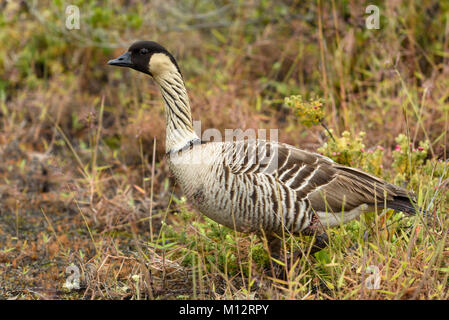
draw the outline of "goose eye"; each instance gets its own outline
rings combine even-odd
[[[148,53],[149,51],[147,50],[149,49],[143,48],[141,49],[140,49],[139,53],[142,55],[144,55]]]

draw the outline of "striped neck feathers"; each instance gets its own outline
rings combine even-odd
[[[189,100],[181,73],[176,65],[172,62],[168,56],[162,53],[157,53],[152,56],[149,63],[149,69],[160,89],[165,106],[166,128],[166,152],[170,153],[181,149],[187,145],[193,140],[199,139],[193,130],[192,119]]]

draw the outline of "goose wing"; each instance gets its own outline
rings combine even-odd
[[[233,174],[245,174],[268,175],[284,187],[295,193],[297,201],[308,200],[313,210],[319,212],[332,212],[337,213],[346,212],[365,204],[369,206],[387,207],[410,213],[416,212],[413,204],[415,197],[411,192],[357,169],[341,165],[324,156],[299,149],[289,145],[260,140],[255,142],[249,141],[235,142],[229,157],[227,166]]]

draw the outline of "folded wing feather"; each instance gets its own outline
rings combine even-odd
[[[263,174],[272,175],[278,181],[296,192],[298,199],[308,199],[314,211],[341,213],[343,211],[349,211],[364,204],[370,207],[376,206],[380,208],[387,207],[411,213],[415,212],[414,205],[415,197],[413,193],[401,188],[360,170],[338,164],[326,157],[299,149],[286,144],[280,144],[259,140],[258,144],[264,143],[266,149],[275,148],[277,152],[277,166],[274,170],[266,171],[267,165],[249,164],[245,167],[245,160],[241,166],[233,166],[233,174],[244,174],[248,172],[252,174]],[[251,148],[243,147],[246,151],[251,151]],[[247,160],[252,156],[248,156]]]

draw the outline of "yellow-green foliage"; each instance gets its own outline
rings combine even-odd
[[[428,152],[429,148],[429,141],[419,141],[419,147],[414,148],[405,134],[400,134],[395,140],[397,144],[393,153],[393,158],[394,160],[392,166],[396,171],[397,173],[395,180],[398,183],[406,181],[413,177],[419,167],[423,164]]]
[[[431,193],[436,191],[441,192],[444,199],[449,199],[449,189],[448,184],[449,180],[449,162],[435,159],[428,159],[422,167],[413,174],[411,181],[416,186],[422,186],[426,192]]]
[[[191,224],[197,233],[189,233],[187,229],[180,232],[169,225],[165,226],[164,232],[170,241],[185,246],[181,251],[183,254],[183,264],[193,266],[198,263],[198,254],[200,253],[208,270],[212,272],[214,267],[233,276],[240,271],[248,274],[248,261],[240,265],[237,258],[238,254],[239,238],[234,231],[221,225],[206,217],[200,221],[192,221],[197,214],[184,209],[174,215],[181,217],[184,223]],[[260,242],[251,248],[249,253],[257,266],[267,266],[269,262],[267,253]]]
[[[311,99],[308,101],[304,101],[301,95],[292,95],[284,99],[284,103],[289,107],[293,109],[298,118],[300,122],[308,127],[310,127],[321,122],[324,116],[323,104],[322,99]]]
[[[449,178],[449,163],[441,160],[431,159],[430,159],[426,161],[426,162],[422,169],[423,169],[423,174],[430,176],[443,179],[444,180]]]
[[[317,150],[322,154],[341,164],[360,168],[377,175],[381,175],[383,166],[382,163],[384,152],[384,148],[380,146],[366,150],[363,140],[366,135],[366,132],[359,132],[356,136],[352,136],[348,131],[344,131],[340,137],[334,137],[334,139],[330,139],[321,147]],[[329,133],[325,133],[329,136]],[[331,133],[333,132],[331,128]]]

